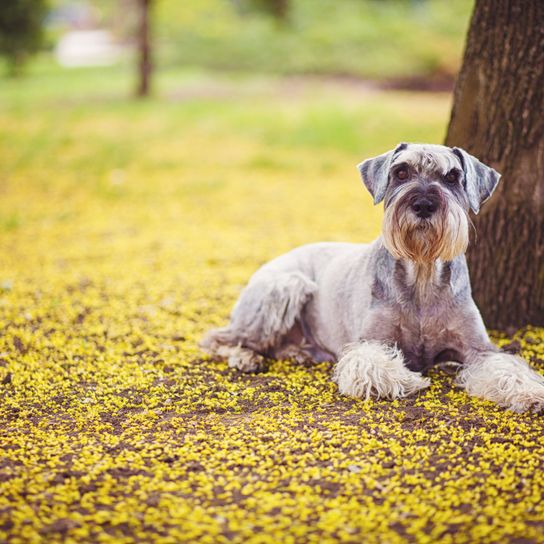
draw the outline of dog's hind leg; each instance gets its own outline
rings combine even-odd
[[[254,372],[260,370],[264,361],[263,354],[269,353],[279,346],[283,337],[292,329],[304,306],[317,289],[316,284],[302,272],[289,272],[261,274],[253,278],[243,291],[232,312],[230,323],[225,327],[210,331],[201,342],[201,347],[209,353],[227,358],[230,366],[245,372]]]

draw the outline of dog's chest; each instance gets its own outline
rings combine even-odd
[[[457,320],[459,292],[452,285],[458,285],[459,267],[452,266],[452,263],[444,263],[433,268],[423,282],[418,282],[417,270],[408,266],[397,263],[394,274],[388,303],[394,307],[392,313],[397,319],[397,327],[395,333],[397,343],[404,353],[409,367],[415,370],[425,370],[439,360],[454,359],[463,341],[459,337]]]
[[[463,342],[458,333],[456,295],[452,289],[450,268],[438,270],[432,283],[427,284],[424,288],[420,288],[412,281],[406,269],[402,267],[396,269],[391,283],[385,287],[380,279],[375,282],[373,292],[373,305],[378,314],[373,317],[382,322],[389,321],[392,326],[388,328],[388,341],[397,344],[403,352],[409,368],[418,371],[426,370],[438,361],[456,359],[456,355]]]
[[[451,318],[435,311],[409,311],[405,310],[398,313],[399,317],[396,342],[403,352],[408,366],[412,370],[422,371],[427,369],[440,360],[454,359],[462,341],[451,325]]]

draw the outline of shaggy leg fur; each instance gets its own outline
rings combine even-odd
[[[345,348],[342,356],[334,369],[333,379],[338,385],[341,393],[349,396],[367,399],[371,397],[393,399],[407,396],[430,385],[430,380],[415,372],[409,370],[404,364],[404,357],[398,348],[385,345],[381,343],[372,341],[366,341],[358,344],[350,344]]]
[[[256,278],[251,281],[243,291],[233,310],[230,323],[226,327],[210,331],[202,341],[201,347],[209,353],[228,358],[230,366],[246,372],[255,372],[262,367],[263,358],[261,355],[280,345],[282,337],[292,329],[304,306],[316,289],[316,284],[300,272],[294,272]]]
[[[497,352],[480,352],[472,355],[458,375],[456,383],[465,389],[471,395],[493,401],[502,406],[516,412],[522,412],[531,409],[538,412],[544,409],[544,377],[530,368],[528,364],[521,358],[513,355]]]

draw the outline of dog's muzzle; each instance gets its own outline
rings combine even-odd
[[[418,262],[430,262],[439,258],[448,261],[465,251],[468,241],[468,220],[465,212],[453,195],[434,185],[427,186],[417,183],[403,186],[386,205],[383,225],[384,243],[393,256]]]

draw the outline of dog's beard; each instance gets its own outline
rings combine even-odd
[[[401,197],[390,204],[385,211],[383,227],[384,245],[395,258],[405,259],[419,263],[429,263],[439,259],[450,261],[467,250],[469,236],[469,228],[467,215],[460,205],[450,195],[444,195],[438,210],[431,217],[423,220],[417,217],[410,209],[409,199]]]

